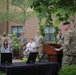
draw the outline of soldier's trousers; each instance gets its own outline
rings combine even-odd
[[[39,60],[42,56],[43,54],[43,47],[37,47],[38,55]]]
[[[10,51],[12,54],[12,58],[13,56],[14,47],[10,47]]]
[[[24,51],[23,46],[20,46],[19,53],[19,58],[22,59],[24,57],[23,53]]]
[[[76,65],[76,56],[71,56],[65,55],[67,56],[63,56],[62,61],[62,67],[70,65]]]

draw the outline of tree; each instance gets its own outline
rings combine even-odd
[[[28,14],[27,9],[27,3],[26,2],[28,1],[24,0],[17,0],[19,1],[13,0],[9,0],[9,7],[13,6],[11,7],[15,9],[13,9],[9,8],[9,14],[7,14],[6,7],[6,0],[0,0],[1,4],[0,2],[1,7],[0,8],[2,12],[3,10],[5,11],[0,14],[0,20],[1,22],[4,21],[8,20],[9,22],[12,21],[16,22],[17,23],[25,24],[25,21],[30,17],[32,16],[30,15],[34,14],[29,12]],[[4,3],[5,9],[2,9],[3,5]],[[7,17],[8,15],[8,19]]]
[[[11,21],[17,23],[18,24],[22,24],[20,25],[24,26],[26,21],[27,20],[34,15],[31,14],[34,14],[29,12],[28,14],[27,9],[27,5],[26,7],[27,3],[26,2],[28,1],[24,0],[8,0],[10,2],[8,3],[9,7],[8,11],[5,9],[6,10],[3,9],[2,8],[1,6],[1,11],[3,11],[4,10],[5,11],[1,13],[0,16],[0,22],[8,22],[6,21],[11,22]],[[3,5],[5,5],[5,8],[6,8],[7,3],[6,0],[0,0],[1,3],[0,3],[3,7]],[[10,8],[11,6],[13,9]]]
[[[75,17],[76,7],[76,0],[28,0],[29,5],[32,9],[33,7],[33,9],[36,13],[38,17],[39,21],[39,25],[41,22],[42,18],[46,18],[46,23],[45,21],[46,25],[51,25],[55,27],[56,29],[57,30],[59,26],[58,25],[61,21],[64,22],[68,20],[69,20],[69,17],[73,23],[74,21],[75,23],[75,18],[74,15]],[[53,21],[52,17],[55,16],[56,18],[56,20],[54,24],[52,23]],[[73,25],[75,26],[76,24]]]
[[[18,0],[17,2],[13,0],[12,2],[12,6],[13,5],[19,8],[20,10],[21,8],[20,14],[19,12],[18,16],[19,14],[18,19],[22,18],[21,19],[24,26],[25,24],[25,22],[27,18],[25,17],[27,16],[26,13],[27,8],[26,7],[26,0]],[[17,13],[17,12],[16,11],[16,13]],[[20,20],[19,19],[19,21],[20,21]]]
[[[49,18],[49,16],[45,14],[47,13],[45,13],[47,9],[47,6],[45,6],[42,0],[28,0],[27,4],[28,2],[28,7],[32,8],[35,12],[38,18],[39,29],[40,29],[42,35],[45,35],[45,30],[46,24],[44,23],[43,25],[42,23],[42,19],[46,17],[48,16]],[[49,22],[45,22],[47,23]],[[47,19],[48,18],[46,18],[46,19]]]

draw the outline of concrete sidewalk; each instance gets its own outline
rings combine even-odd
[[[14,59],[13,58],[12,63],[21,62],[22,62],[21,59]]]

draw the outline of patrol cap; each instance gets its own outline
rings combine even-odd
[[[70,25],[70,22],[67,22],[63,23],[63,26],[68,25]]]

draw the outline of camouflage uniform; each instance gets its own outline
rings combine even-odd
[[[6,36],[7,37],[3,37],[5,36],[1,37],[1,45],[3,45],[4,41],[7,40],[8,42],[8,37]]]
[[[22,37],[19,37],[19,41],[20,49],[19,55],[21,59],[24,55],[23,54],[23,53],[25,49],[26,45],[27,41],[26,43],[26,38],[24,36],[20,36]]]
[[[64,42],[64,35],[62,34],[58,34],[56,38],[57,40],[57,44],[61,44],[61,46]]]
[[[37,49],[38,53],[38,58],[40,59],[43,53],[43,42],[44,40],[42,35],[38,35],[40,36],[35,36],[36,49]]]
[[[1,46],[1,37],[0,39],[0,48]]]
[[[62,62],[62,66],[66,66],[74,64],[76,64],[76,34],[70,27],[70,29],[66,31],[66,33],[64,37],[64,43],[62,47],[61,46],[60,50],[63,50],[63,57]]]
[[[14,48],[13,44],[14,46],[14,40],[10,38],[9,38],[8,42],[10,46],[11,51],[10,49],[10,51],[13,52]]]

